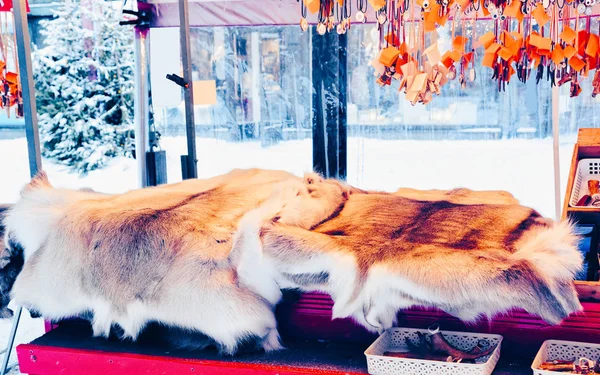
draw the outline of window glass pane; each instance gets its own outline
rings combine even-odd
[[[312,168],[312,84],[310,72],[310,33],[301,33],[297,27],[229,27],[191,28],[191,44],[193,79],[206,90],[195,92],[195,112],[198,170],[199,177],[206,177],[227,172],[232,169],[256,167],[288,170],[295,173],[301,173]],[[156,127],[162,135],[160,144],[167,152],[169,182],[181,180],[180,155],[187,154],[185,131],[185,112],[180,87],[165,79],[165,74],[174,73],[181,75],[179,44],[171,42],[178,39],[179,29],[152,29],[151,36],[152,88]]]
[[[370,62],[377,53],[379,33],[374,25],[353,27],[349,35],[349,81],[348,122],[349,129],[348,158],[348,182],[367,188],[395,190],[402,186],[423,189],[448,189],[463,187],[480,190],[507,190],[524,204],[539,210],[545,215],[555,216],[554,204],[551,114],[551,91],[546,81],[535,84],[535,74],[524,84],[515,79],[506,88],[506,92],[499,92],[497,82],[491,79],[492,70],[481,65],[482,56],[476,52],[475,57],[476,80],[460,90],[458,79],[450,82],[442,88],[442,95],[434,97],[428,105],[417,104],[413,107],[398,90],[398,81],[394,80],[392,86],[380,87],[376,82]],[[441,53],[449,49],[452,35],[450,28],[439,29],[439,44]],[[479,21],[476,26],[477,35],[481,35],[493,27],[492,22]],[[465,31],[470,35],[470,25]]]

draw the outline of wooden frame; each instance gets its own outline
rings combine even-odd
[[[596,210],[573,207],[570,207],[569,203],[574,184],[578,163],[581,159],[590,158],[600,158],[600,129],[586,128],[579,129],[577,142],[574,147],[567,186],[565,194],[562,215],[563,220],[570,219],[583,224],[595,224],[600,226],[600,209]],[[600,282],[579,281],[575,281],[576,287],[581,300],[585,301],[600,302]]]

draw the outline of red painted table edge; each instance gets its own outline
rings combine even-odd
[[[63,374],[81,374],[81,370],[85,369],[86,375],[104,375],[116,373],[132,375],[137,374],[154,375],[194,373],[217,375],[365,375],[365,373],[348,372],[289,366],[278,366],[274,365],[206,360],[144,355],[131,353],[122,353],[42,346],[31,344],[21,344],[16,348],[21,372],[32,375]]]

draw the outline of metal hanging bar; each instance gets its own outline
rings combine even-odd
[[[188,6],[188,0],[179,0],[180,36],[181,54],[183,73],[183,82],[182,89],[184,94],[187,147],[188,154],[181,157],[183,179],[197,178],[196,140],[195,133],[194,105],[193,94],[193,86],[190,41],[190,32]]]
[[[135,129],[135,140],[136,158],[138,170],[138,187],[142,188],[148,186],[147,167],[146,154],[149,150],[149,109],[148,104],[149,100],[148,87],[149,81],[148,58],[149,45],[148,34],[149,29],[145,27],[135,27],[135,94],[134,107]]]
[[[17,58],[19,70],[19,74],[22,92],[25,126],[27,142],[30,174],[32,178],[42,169],[41,161],[40,146],[33,78],[32,64],[31,59],[30,38],[27,21],[27,7],[26,0],[14,0],[13,5],[16,39]],[[18,306],[14,313],[13,322],[0,372],[1,375],[5,374],[7,369],[19,324],[22,311],[22,307]]]
[[[31,177],[35,176],[41,168],[41,159],[39,134],[34,87],[33,75],[31,57],[31,44],[27,21],[26,0],[14,0],[13,2],[17,50],[17,58],[19,69],[19,73],[22,91],[24,115],[26,135],[28,147],[29,167]]]

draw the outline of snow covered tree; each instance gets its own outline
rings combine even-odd
[[[83,174],[106,165],[110,158],[121,155],[130,156],[132,140],[134,73],[134,55],[133,30],[119,25],[121,14],[112,1],[92,0],[66,0],[52,20],[43,21],[41,34],[45,37],[45,47],[33,50],[33,64],[42,148],[42,152],[45,157],[66,165]]]

